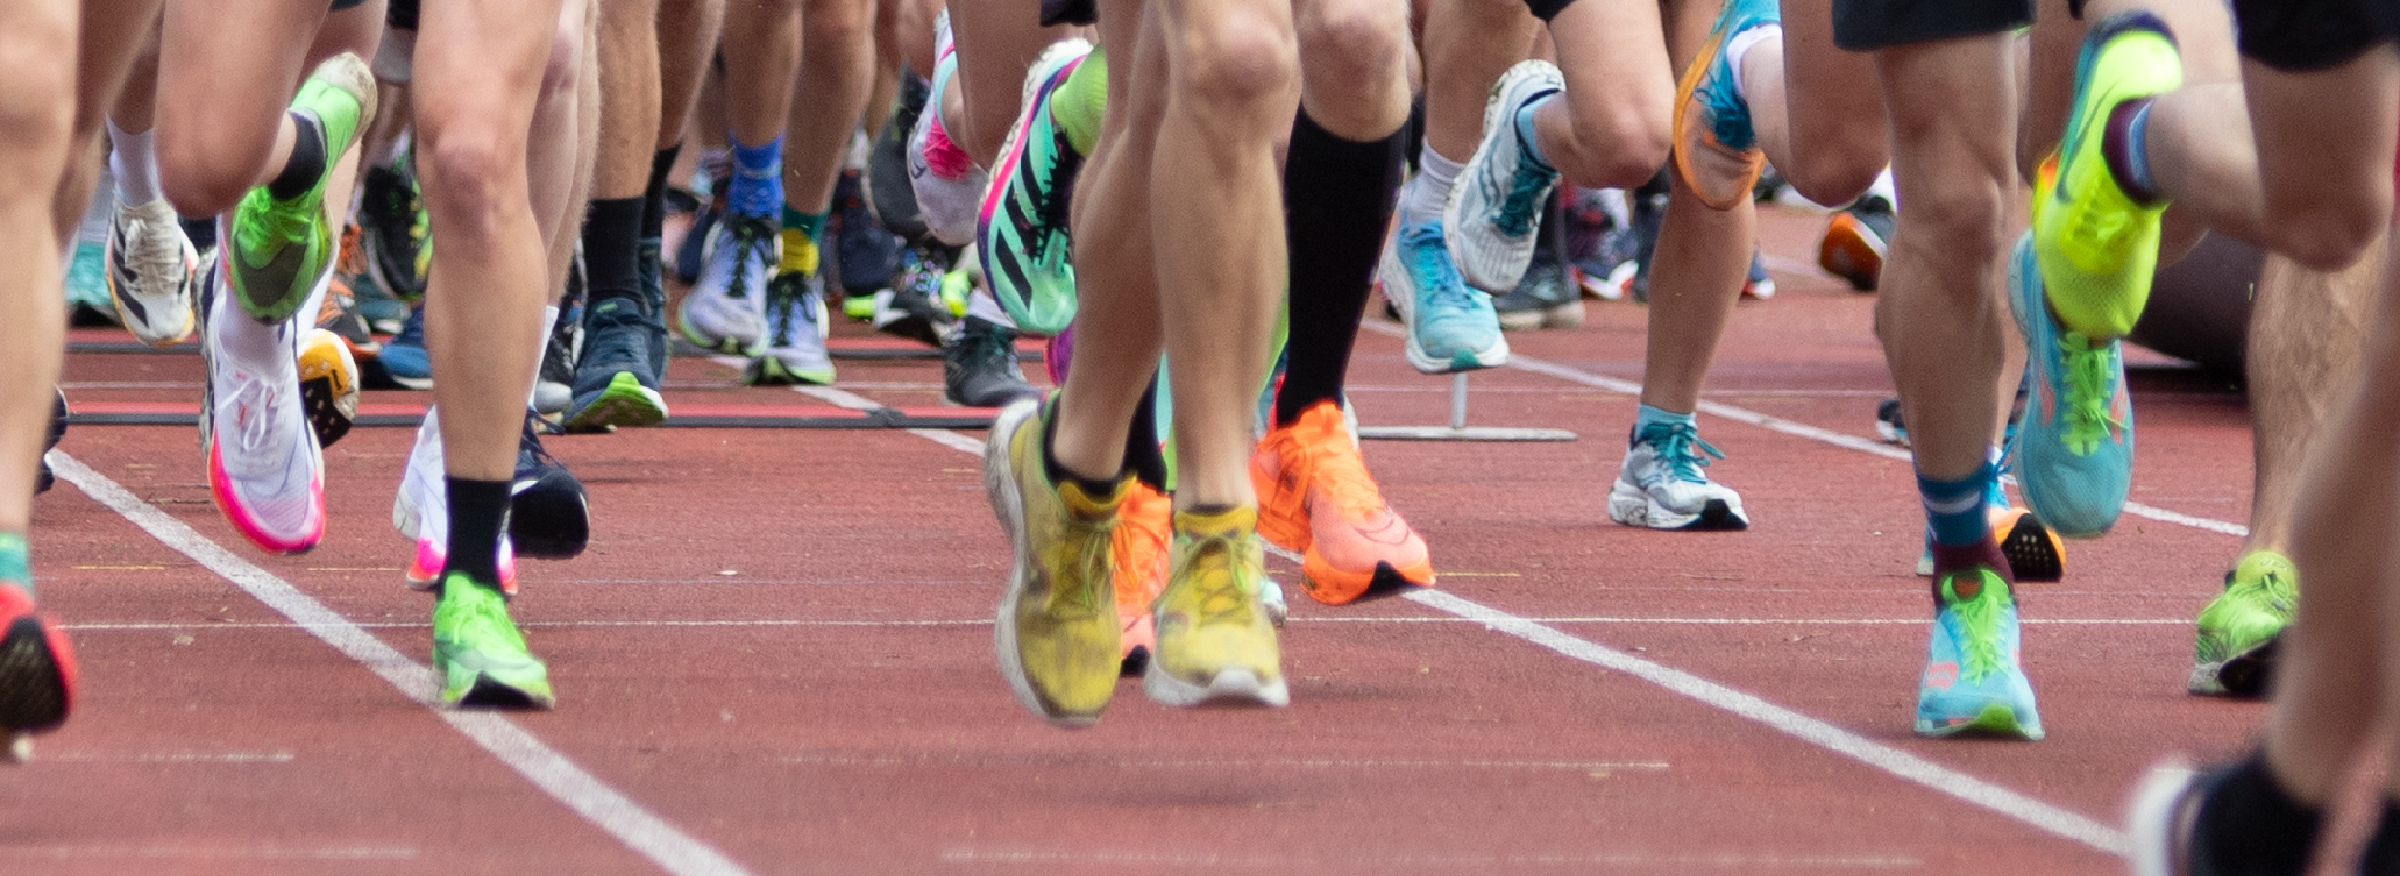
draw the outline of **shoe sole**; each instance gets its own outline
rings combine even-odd
[[[2000,548],[2011,569],[2012,578],[2021,583],[2054,583],[2063,579],[2064,561],[2060,545],[2053,534],[2031,513],[2020,515],[2000,538]]]
[[[482,708],[506,710],[555,710],[555,696],[550,693],[529,692],[479,673],[465,693],[448,703],[455,708]]]
[[[609,384],[593,398],[579,406],[570,403],[570,411],[564,420],[564,428],[571,432],[603,432],[619,426],[639,427],[658,424],[668,418],[669,410],[659,393],[640,384],[638,377],[629,371],[621,371],[612,377]]]
[[[2193,695],[2216,696],[2243,699],[2260,699],[2268,695],[2279,651],[2280,635],[2220,662],[2196,664],[2187,684],[2187,691]]]
[[[1363,575],[1335,570],[1311,550],[1304,558],[1301,582],[1304,590],[1311,598],[1325,605],[1349,605],[1373,601],[1434,587],[1430,567],[1423,571],[1421,580],[1413,578],[1387,561],[1378,561],[1372,571]]]
[[[320,447],[330,447],[347,434],[355,423],[358,400],[359,366],[348,345],[335,336],[330,343],[315,340],[313,334],[298,363],[303,409],[311,430],[315,433]]]
[[[1659,505],[1637,487],[1620,480],[1613,486],[1609,499],[1609,514],[1612,520],[1623,525],[1674,531],[1742,531],[1748,528],[1746,513],[1738,500],[1708,499],[1697,514],[1676,512]]]
[[[1721,18],[1711,30],[1699,55],[1691,61],[1677,83],[1671,120],[1675,148],[1670,151],[1674,171],[1696,198],[1713,211],[1729,211],[1749,198],[1765,165],[1763,154],[1755,145],[1745,152],[1719,144],[1688,110],[1725,48],[1725,41],[1733,35],[1721,29],[1726,23]],[[1700,168],[1692,166],[1700,155],[1724,162],[1734,172],[1721,188]]]
[[[817,385],[831,385],[834,381],[834,369],[828,368],[821,371],[812,369],[793,369],[783,363],[779,358],[769,355],[752,359],[745,369],[743,380],[745,385],[754,386]]]
[[[1821,242],[1818,260],[1820,268],[1844,279],[1857,292],[1873,292],[1877,290],[1885,249],[1880,241],[1870,239],[1867,232],[1859,226],[1859,221],[1845,213],[1836,213]]]
[[[1932,738],[1981,738],[2038,741],[2045,736],[2038,722],[2021,722],[2011,707],[1997,703],[1989,703],[1972,719],[1944,724],[1937,724],[1921,718],[1916,721],[1915,730],[1916,735]]]
[[[1092,726],[1100,717],[1099,709],[1088,715],[1056,711],[1033,690],[1020,654],[1014,621],[1027,586],[1026,559],[1033,556],[1024,509],[1024,498],[1014,473],[1014,461],[1009,458],[1011,438],[1026,420],[1039,415],[1039,402],[1025,399],[1002,410],[988,433],[983,470],[984,486],[989,500],[1013,550],[1010,576],[995,615],[994,644],[999,669],[1019,704],[1052,725],[1072,729]]]
[[[1143,677],[1143,689],[1146,696],[1159,704],[1180,708],[1205,706],[1282,708],[1289,705],[1288,683],[1280,675],[1270,682],[1263,682],[1255,672],[1246,668],[1225,669],[1215,673],[1207,684],[1198,684],[1175,677],[1156,660],[1148,661]]]
[[[50,633],[38,616],[21,615],[9,622],[5,636],[0,638],[0,728],[12,734],[46,731],[61,725],[67,716],[72,696],[59,655],[54,652]]]

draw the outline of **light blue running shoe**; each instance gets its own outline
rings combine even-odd
[[[2038,740],[2044,737],[2031,687],[2019,664],[2019,634],[2017,608],[2009,586],[1996,572],[1981,568],[1942,574],[1936,582],[1938,608],[1930,636],[1928,660],[1921,679],[1914,729],[1918,735],[1933,737],[1972,735]]]
[[[2080,333],[2064,330],[2049,310],[2030,234],[2020,238],[2009,270],[2010,303],[2028,350],[2031,397],[2010,451],[2021,491],[2028,506],[2061,537],[2095,538],[2107,532],[2117,518],[2129,493],[2134,441],[2133,413],[2126,388],[2119,340],[2095,342]]]
[[[1506,363],[1509,349],[1488,294],[1465,286],[1453,262],[1438,220],[1397,225],[1383,250],[1378,274],[1385,294],[1408,328],[1404,354],[1411,365],[1424,374],[1441,374],[1496,367]]]
[[[1486,106],[1482,137],[1472,156],[1460,170],[1445,207],[1443,221],[1450,234],[1449,251],[1466,283],[1502,295],[1516,288],[1531,261],[1548,198],[1560,178],[1559,172],[1541,159],[1520,134],[1515,120],[1522,109],[1564,90],[1564,78],[1556,66],[1538,59],[1521,62],[1506,72],[1495,85]]]
[[[390,379],[406,388],[427,391],[433,385],[429,357],[425,346],[424,307],[421,302],[412,308],[400,331],[390,340],[385,343],[376,358]]]

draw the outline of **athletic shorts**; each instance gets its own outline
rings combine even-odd
[[[1091,25],[1096,23],[1096,0],[1041,0],[1040,24],[1046,27],[1064,25]]]
[[[364,4],[367,0],[332,0],[330,7],[331,11],[341,11],[357,7]]]
[[[2327,69],[2352,60],[2374,45],[2391,42],[2400,32],[2400,0],[2234,0],[2234,11],[2241,54],[2275,69],[2294,72]]]
[[[2032,23],[2034,15],[2034,0],[1834,0],[1832,11],[1834,38],[1837,47],[1851,51],[1865,51],[1956,38],[2008,32]]]

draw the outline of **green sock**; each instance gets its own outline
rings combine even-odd
[[[18,586],[30,597],[34,595],[34,586],[29,564],[27,537],[21,532],[0,532],[0,586]]]
[[[816,241],[827,219],[827,213],[800,213],[787,205],[782,208],[782,252],[778,267],[778,272],[789,273],[815,274],[818,266],[819,254]]]
[[[1068,77],[1052,95],[1050,109],[1054,123],[1066,134],[1070,144],[1080,155],[1090,155],[1100,130],[1106,105],[1107,87],[1107,65],[1103,50],[1095,49]]]

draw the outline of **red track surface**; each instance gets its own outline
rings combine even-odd
[[[657,873],[681,839],[724,856],[683,872],[2108,873],[2120,798],[2144,765],[2167,752],[2233,752],[2261,719],[2260,707],[2185,697],[2192,615],[2214,590],[2238,543],[2230,535],[2129,515],[2106,541],[2071,544],[2068,580],[2025,589],[2025,655],[2051,737],[2042,743],[1925,742],[1908,733],[1929,605],[1912,565],[1922,526],[1904,461],[1709,415],[1704,435],[1731,455],[1711,473],[1743,491],[1757,525],[1745,534],[1666,534],[1613,526],[1602,505],[1635,403],[1591,382],[1513,367],[1474,376],[1472,423],[1572,428],[1582,440],[1557,444],[1370,443],[1366,453],[1387,494],[1432,544],[1444,592],[1586,642],[1583,646],[1504,618],[1494,629],[1441,610],[1443,599],[1326,609],[1298,593],[1284,638],[1294,706],[1281,712],[1169,712],[1128,684],[1108,718],[1090,732],[1054,731],[1019,710],[993,668],[988,623],[1007,557],[969,453],[904,430],[653,429],[549,440],[593,492],[595,540],[579,561],[527,564],[516,612],[556,675],[560,711],[506,717],[534,743],[493,753],[439,715],[220,575],[284,581],[414,661],[426,658],[428,600],[400,585],[407,547],[384,522],[412,430],[361,427],[327,453],[333,523],[323,547],[305,557],[263,557],[209,506],[191,428],[87,425],[70,432],[60,450],[171,518],[266,574],[205,567],[71,484],[38,501],[35,560],[46,604],[73,625],[86,673],[78,714],[0,782],[0,873]],[[1868,327],[1871,302],[1810,271],[1778,270],[1782,296],[1740,308],[1711,385],[1711,401],[1863,438],[1889,382]],[[2242,399],[2193,371],[2143,366],[2134,375],[2141,418],[2136,502],[2237,524],[2247,508],[2249,452]],[[1596,302],[1585,329],[1511,336],[1518,355],[1597,378],[1639,379],[1644,309]],[[1367,425],[1444,423],[1447,383],[1409,371],[1390,332],[1364,332],[1350,390]],[[69,396],[84,404],[194,400],[198,362],[183,355],[77,354],[68,365]],[[937,362],[843,361],[842,387],[893,408],[938,407]],[[679,359],[668,387],[676,408],[840,402],[733,386],[736,371],[705,359]],[[1642,666],[1668,667],[1826,722],[1812,742],[1657,683]],[[1778,267],[1812,260],[1816,220],[1785,214],[1766,223]],[[597,782],[577,790],[518,772],[547,746]],[[658,822],[577,812],[607,787]],[[1951,793],[1896,776],[1921,762]],[[422,405],[423,394],[370,393],[374,404]]]

